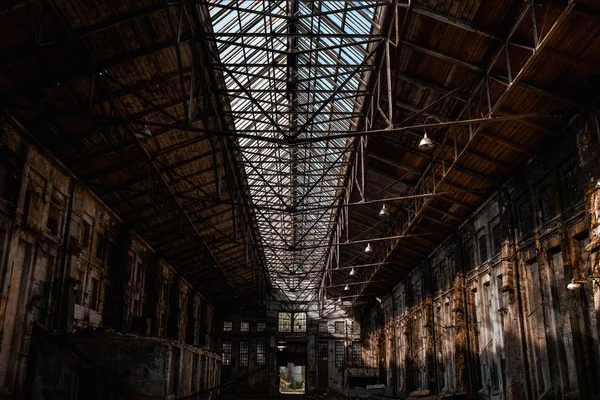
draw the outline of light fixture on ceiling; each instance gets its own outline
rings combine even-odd
[[[379,217],[384,218],[386,218],[390,215],[385,203],[384,203],[379,213]]]
[[[367,245],[367,246],[364,251],[365,253],[369,254],[373,253],[373,249],[370,244],[369,242]]]
[[[352,268],[349,274],[351,276],[352,276],[356,273],[355,272],[354,268]]]
[[[350,290],[349,285],[346,284],[344,288],[344,291],[349,291]]]
[[[152,135],[152,133],[150,129],[147,125],[144,125],[139,131],[140,134],[145,137],[151,137]]]
[[[432,139],[427,136],[427,132],[425,132],[424,135],[419,144],[419,149],[424,150],[428,150],[432,149],[435,145]]]
[[[573,278],[571,282],[567,285],[567,289],[570,290],[577,290],[581,288],[582,286],[581,282],[576,281],[574,278]]]
[[[432,139],[428,137],[427,133],[427,129],[424,130],[424,135],[420,142],[419,143],[419,149],[424,150],[430,150],[434,148],[435,147],[435,143]],[[427,124],[428,121],[431,120],[437,121],[439,123],[443,122],[434,117],[430,116],[426,118],[424,123]]]

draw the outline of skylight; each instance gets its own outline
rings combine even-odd
[[[366,76],[373,67],[373,54],[382,41],[378,20],[384,1],[229,1],[215,0],[208,2],[213,34],[208,38],[215,42],[220,62],[213,67],[222,73],[230,108],[224,115],[232,117],[237,131],[251,136],[238,141],[244,171],[251,196],[271,283],[288,301],[311,301],[320,285],[335,224],[336,208],[331,207],[339,202],[353,144],[351,139],[326,139],[333,135],[356,130],[366,92]],[[280,141],[267,142],[258,138],[272,138]]]

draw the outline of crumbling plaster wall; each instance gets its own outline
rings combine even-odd
[[[472,398],[505,399],[538,399],[544,396],[589,399],[600,394],[599,314],[600,310],[600,287],[597,280],[585,280],[578,290],[567,290],[570,280],[599,275],[600,223],[600,180],[599,137],[597,113],[590,113],[575,121],[568,130],[546,140],[533,157],[460,227],[456,234],[449,238],[370,312],[363,334],[367,349],[366,360],[369,366],[383,368],[386,385],[395,393],[416,395],[464,393]]]
[[[215,327],[215,309],[144,242],[134,232],[125,230],[119,218],[65,168],[43,149],[32,142],[17,121],[5,116],[0,119],[0,398],[24,398],[34,381],[37,388],[63,386],[61,390],[78,390],[64,385],[77,385],[85,380],[90,368],[98,374],[110,374],[100,364],[73,353],[75,348],[65,345],[45,347],[40,343],[55,336],[65,336],[67,342],[74,340],[70,335],[100,329],[109,329],[170,338],[172,353],[180,356],[177,367],[170,366],[163,394],[180,395],[215,386],[220,374],[220,357],[212,350],[216,349]],[[36,363],[62,371],[63,375],[51,374],[44,379],[59,379],[60,383],[47,381],[41,386],[41,375],[32,371],[42,371]],[[96,355],[109,357],[100,341],[89,349],[91,360]],[[124,338],[120,348],[131,346],[134,355],[137,339]],[[66,380],[63,374],[72,374],[75,378]],[[192,364],[197,379],[190,376]],[[29,353],[34,346],[36,353],[34,357]]]

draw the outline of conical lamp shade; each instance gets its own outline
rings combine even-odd
[[[379,217],[384,218],[389,216],[389,211],[386,206],[387,205],[383,204],[382,208],[379,213]]]
[[[435,145],[433,141],[428,137],[426,132],[425,132],[423,137],[419,144],[419,148],[422,150],[428,150],[432,149]]]

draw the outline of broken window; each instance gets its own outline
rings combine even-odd
[[[335,344],[335,366],[338,367],[343,367],[345,363],[345,345],[343,341],[336,341]]]
[[[243,340],[239,342],[239,366],[242,367],[248,367],[249,363],[249,341],[245,340]]]
[[[306,313],[302,312],[303,313],[295,313],[294,316],[294,332],[306,332],[307,328],[307,317]]]
[[[229,332],[233,330],[233,325],[232,321],[224,321],[223,326],[223,331],[225,332]]]
[[[231,340],[224,340],[222,346],[222,364],[223,366],[227,366],[231,365],[232,357],[232,344]]]
[[[335,324],[335,333],[338,334],[344,334],[344,328],[345,326],[344,321],[336,321]]]
[[[257,360],[257,364],[258,366],[262,366],[266,364],[266,341],[264,340],[258,340],[257,343],[257,350],[256,354]]]
[[[292,314],[288,312],[279,312],[278,317],[278,331],[281,332],[291,332],[291,330]]]
[[[241,322],[240,329],[241,332],[249,332],[249,322],[245,321],[247,322]]]

